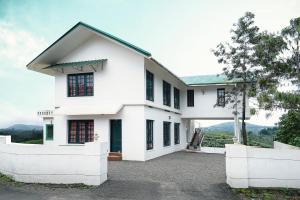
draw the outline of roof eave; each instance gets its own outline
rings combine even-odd
[[[67,35],[72,31],[79,26],[82,26],[93,31],[97,32],[97,33],[109,38],[127,47],[132,49],[146,57],[151,57],[151,53],[140,48],[128,42],[110,34],[95,28],[87,24],[82,22],[78,22],[78,23],[60,37],[55,41],[48,47],[37,56],[25,66],[30,69],[35,60],[45,53],[47,51],[56,44]]]

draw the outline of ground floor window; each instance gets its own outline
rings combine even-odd
[[[174,143],[176,144],[180,144],[180,123],[174,123]]]
[[[53,124],[46,124],[46,140],[53,140]]]
[[[146,120],[146,145],[147,145],[146,149],[149,150],[153,149],[153,120]]]
[[[73,143],[82,144],[86,142],[93,142],[94,140],[94,121],[92,120],[69,120],[69,134],[68,141],[69,143]]]
[[[163,122],[163,145],[166,146],[170,146],[170,124],[172,123],[168,122]]]

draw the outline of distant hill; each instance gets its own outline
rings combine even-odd
[[[43,128],[42,126],[34,125],[17,124],[16,124],[13,125],[5,129],[9,130],[24,131],[37,130],[42,130]]]
[[[234,133],[234,122],[224,122],[226,123],[222,123],[215,125],[203,128],[204,132],[209,133],[219,132]],[[250,131],[253,132],[254,134],[258,134],[260,130],[267,128],[272,128],[272,126],[266,126],[258,125],[247,123],[246,124],[246,129],[248,133]]]

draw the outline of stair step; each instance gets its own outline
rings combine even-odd
[[[112,156],[122,156],[122,153],[116,152],[109,152],[109,155]]]
[[[122,153],[114,152],[110,152],[108,156],[108,161],[121,161],[122,159]]]

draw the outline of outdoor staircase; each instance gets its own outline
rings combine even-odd
[[[121,161],[122,159],[122,153],[114,152],[110,152],[108,156],[108,161]]]
[[[201,150],[201,145],[203,140],[203,136],[204,136],[201,130],[202,129],[196,129],[194,133],[193,137],[191,141],[187,147],[188,150],[192,150],[199,151]]]

